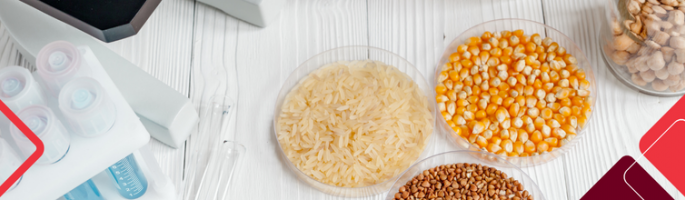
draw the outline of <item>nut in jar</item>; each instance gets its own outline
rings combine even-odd
[[[664,91],[677,92],[685,89],[685,0],[617,0],[619,15],[612,17],[611,31],[613,36],[605,47],[607,55],[614,63],[625,67],[630,74],[630,79],[635,85],[644,86],[651,84],[652,89],[660,92]]]

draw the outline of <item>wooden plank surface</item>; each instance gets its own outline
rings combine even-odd
[[[280,157],[272,126],[274,104],[281,85],[298,65],[316,54],[336,47],[354,45],[368,45],[378,47],[400,55],[416,66],[428,80],[432,80],[436,63],[451,40],[470,27],[489,20],[504,18],[521,18],[548,24],[564,33],[574,40],[586,54],[595,72],[599,95],[588,133],[576,147],[562,157],[543,165],[523,168],[538,185],[548,199],[579,199],[623,154],[639,158],[638,142],[641,137],[678,99],[644,95],[626,87],[609,73],[599,51],[597,33],[604,19],[603,1],[589,0],[568,1],[560,0],[500,0],[364,1],[322,1],[289,0],[277,20],[266,28],[259,28],[234,18],[206,5],[188,0],[164,0],[137,36],[108,44],[110,48],[181,93],[189,96],[199,109],[215,93],[230,96],[238,105],[228,132],[221,133],[223,138],[234,140],[244,144],[248,150],[241,169],[236,175],[231,188],[230,199],[344,199],[327,195],[298,180]],[[183,176],[185,154],[193,149],[195,131],[184,148],[172,149],[156,141],[151,142],[152,149],[163,170],[172,179],[181,195],[184,187]],[[0,67],[16,64],[33,69],[20,55],[0,22]],[[640,162],[676,199],[685,200],[663,176],[647,162]],[[223,79],[210,90],[205,90],[207,72],[202,69],[217,69]],[[428,150],[437,153],[456,149],[443,140]],[[383,195],[357,199],[383,199]]]

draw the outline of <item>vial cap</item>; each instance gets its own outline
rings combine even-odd
[[[31,116],[26,120],[26,124],[28,128],[32,130],[35,134],[41,133],[45,128],[47,125],[47,119],[43,117],[36,116],[34,115],[35,116]]]
[[[80,110],[88,107],[92,104],[94,99],[94,95],[87,90],[85,89],[76,89],[72,95],[72,99],[71,103],[72,108]]]
[[[51,53],[48,59],[48,61],[50,68],[54,71],[59,71],[63,70],[69,65],[70,61],[68,57],[64,52],[60,51],[56,51],[52,53]]]
[[[6,95],[10,97],[17,95],[18,93],[22,91],[23,87],[20,81],[17,79],[13,77],[9,77],[9,78],[3,80],[1,84],[2,90],[2,92]]]

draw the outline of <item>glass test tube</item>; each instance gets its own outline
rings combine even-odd
[[[0,98],[12,111],[17,112],[31,105],[46,105],[40,85],[36,82],[30,72],[26,68],[15,66],[10,66],[0,70]]]
[[[116,120],[116,109],[114,104],[109,97],[104,89],[98,81],[94,79],[85,77],[75,79],[64,85],[59,95],[59,107],[76,134],[86,137],[94,137],[106,132],[112,127]]]
[[[45,149],[43,155],[38,159],[37,164],[49,164],[56,163],[64,157],[70,148],[70,136],[69,134],[63,125],[56,117],[49,107],[39,105],[35,105],[26,108],[18,113],[18,117],[23,121],[26,126],[30,129],[41,139],[44,144]],[[11,135],[26,158],[34,152],[36,148],[24,134],[13,124],[10,129]]]
[[[91,72],[84,61],[82,60],[82,56],[78,49],[71,43],[63,41],[55,41],[43,47],[36,58],[36,65],[38,73],[44,81],[49,90],[49,93],[54,96],[58,95],[61,88],[74,78],[86,76],[90,76]]]
[[[19,167],[22,164],[23,160],[18,156],[4,139],[0,138],[0,183],[5,182]],[[21,182],[21,177],[10,189],[10,190],[17,186]]]
[[[114,181],[116,185],[118,192],[125,198],[130,199],[134,199],[138,198],[143,195],[146,191],[148,187],[148,183],[146,178],[140,169],[137,163],[133,154],[131,154],[116,163],[108,168],[109,175]]]
[[[99,191],[93,181],[89,179],[89,180],[76,187],[76,188],[72,190],[68,193],[63,196],[67,200],[104,200],[101,195]]]

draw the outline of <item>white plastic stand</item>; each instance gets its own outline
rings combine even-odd
[[[102,177],[102,172],[115,163],[134,152],[139,165],[149,182],[147,193],[138,199],[144,200],[173,199],[176,194],[173,184],[160,172],[159,167],[153,157],[149,155],[149,151],[136,152],[149,142],[150,136],[138,118],[107,74],[89,47],[78,47],[85,61],[92,70],[92,78],[98,80],[105,90],[116,107],[117,117],[116,121],[109,131],[99,136],[91,138],[85,138],[73,133],[69,126],[65,124],[71,135],[71,145],[69,151],[62,160],[56,163],[47,165],[34,165],[26,172],[17,187],[9,191],[0,198],[0,200],[36,200],[57,199],[92,177],[105,199],[124,199],[116,191],[112,182],[108,177]],[[57,98],[47,95],[48,105],[61,121],[65,121],[57,105]],[[34,77],[38,82],[42,81],[35,72]],[[2,132],[6,131],[7,127],[2,127]],[[3,116],[3,120],[8,120]],[[6,138],[6,134],[1,134]]]

